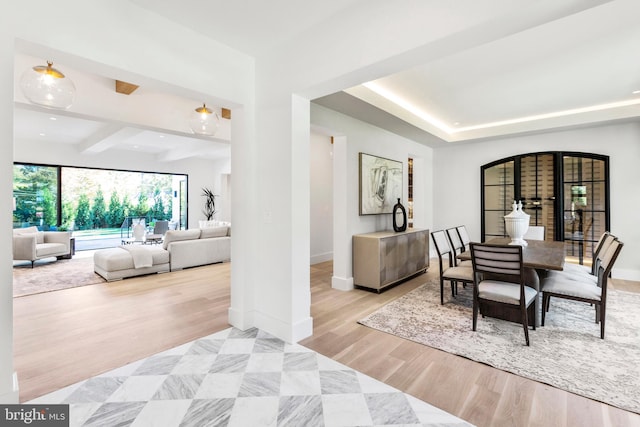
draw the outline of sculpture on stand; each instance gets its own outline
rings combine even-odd
[[[530,215],[526,214],[522,209],[522,203],[514,201],[512,205],[512,212],[504,216],[505,222],[505,228],[507,233],[511,239],[510,245],[519,245],[525,247],[529,244],[523,238],[529,227]]]

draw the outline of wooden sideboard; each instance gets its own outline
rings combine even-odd
[[[352,239],[353,247],[353,267],[354,285],[373,289],[379,292],[384,288],[414,275],[425,271],[429,266],[429,229],[414,229],[410,228],[403,232],[385,231],[354,235]]]

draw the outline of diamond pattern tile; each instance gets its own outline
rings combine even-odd
[[[466,422],[374,379],[299,345],[290,345],[256,328],[245,331],[231,328],[89,379],[33,400],[29,403],[70,404],[70,426],[157,426],[161,427],[220,426],[256,427],[315,426],[321,427],[346,426],[470,426]]]

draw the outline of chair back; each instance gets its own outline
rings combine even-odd
[[[474,272],[478,281],[478,276],[485,274],[507,276],[505,281],[512,281],[520,284],[524,284],[524,269],[522,249],[521,245],[499,245],[483,243],[470,243],[471,255]]]
[[[608,233],[599,244],[593,259],[592,260],[592,274],[597,276],[601,265],[605,256],[612,245],[617,239],[613,234]]]
[[[460,238],[457,228],[450,228],[446,230],[446,234],[448,238],[450,245],[454,255],[465,251],[465,247]]]
[[[165,220],[161,220],[155,222],[153,234],[155,234],[164,235],[169,228],[169,222]]]
[[[465,249],[467,248],[471,241],[465,226],[461,224],[461,226],[456,227],[459,237]]]
[[[523,238],[526,240],[545,240],[545,227],[543,226],[529,226],[529,227]]]
[[[443,255],[451,254],[452,250],[447,238],[444,230],[439,230],[431,233],[432,238],[434,242],[434,245],[439,257],[442,258]]]
[[[599,286],[606,282],[607,278],[609,277],[614,264],[624,244],[617,239],[612,241],[603,256],[598,268],[599,268],[598,275],[598,282]]]
[[[453,256],[452,251],[447,238],[444,230],[439,230],[431,233],[431,236],[434,243],[434,246],[438,255],[439,263],[439,267],[440,275],[442,275],[444,271],[443,258],[446,255],[448,258],[448,267],[454,266]]]

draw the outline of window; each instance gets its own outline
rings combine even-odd
[[[14,163],[14,189],[13,193],[16,207],[13,216],[14,228],[37,225],[41,230],[57,229],[80,230],[97,230],[113,228],[120,228],[127,217],[145,217],[147,225],[155,220],[173,220],[179,223],[179,228],[186,228],[187,188],[188,176],[183,174],[172,174],[58,166]]]

